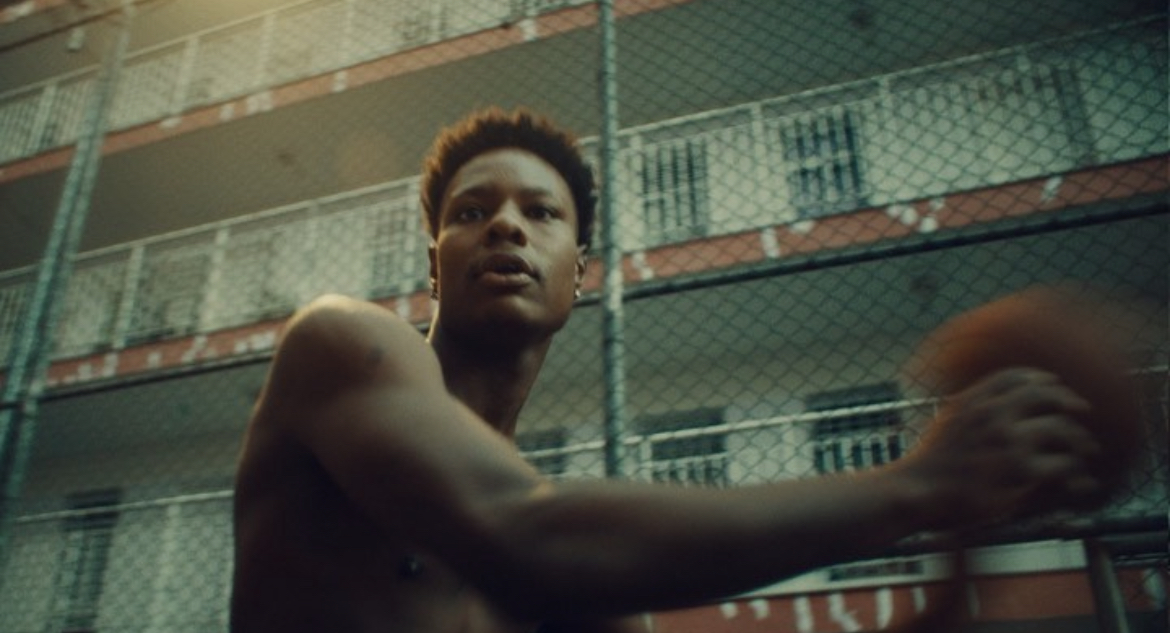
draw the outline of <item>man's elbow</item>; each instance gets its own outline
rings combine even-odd
[[[578,585],[581,570],[573,563],[574,555],[565,551],[570,545],[549,515],[557,513],[553,509],[560,504],[556,489],[550,482],[543,481],[524,494],[486,508],[478,530],[480,545],[472,552],[466,552],[466,560],[472,563],[463,572],[499,608],[516,618],[526,620],[544,620],[579,611],[582,597]]]

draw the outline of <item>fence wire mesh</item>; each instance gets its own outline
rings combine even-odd
[[[520,423],[516,444],[538,470],[555,479],[604,478],[606,440],[620,442],[625,477],[676,485],[733,486],[854,471],[894,461],[912,448],[936,404],[901,371],[921,337],[954,315],[1017,289],[1072,280],[1087,283],[1134,308],[1121,323],[1142,392],[1148,444],[1123,495],[1102,511],[1023,527],[1005,540],[1034,554],[987,565],[989,579],[1030,573],[1032,587],[1085,567],[1077,552],[1041,556],[1052,533],[1103,536],[1166,529],[1170,282],[1166,7],[1142,1],[1027,2],[614,0],[616,75],[602,74],[597,4],[570,0],[394,0],[54,2],[0,2],[0,355],[8,371],[55,212],[70,186],[66,174],[116,33],[128,28],[132,41],[113,88],[102,155],[81,246],[60,297],[43,395],[0,402],[7,413],[33,410],[27,463],[4,456],[2,477],[23,483],[5,504],[0,583],[0,631],[226,631],[231,559],[231,488],[239,442],[283,320],[311,298],[329,291],[367,298],[424,327],[430,314],[426,246],[417,200],[420,160],[435,132],[479,106],[529,107],[576,131],[596,158],[603,128],[600,81],[617,86],[613,232],[624,266],[625,433],[607,439],[601,260],[590,260],[584,298],[556,342]],[[1165,554],[1125,558],[1117,573],[1134,631],[1165,631]],[[879,568],[827,571],[806,593],[824,596],[841,587],[906,587],[931,581],[928,557]],[[1073,613],[985,611],[987,630],[1090,631],[1095,610],[1085,597]],[[814,630],[879,630],[889,622],[826,620]]]

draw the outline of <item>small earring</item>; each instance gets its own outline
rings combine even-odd
[[[579,299],[582,295],[581,288],[577,286],[574,290],[574,297],[575,299]]]
[[[439,297],[437,286],[437,280],[432,278],[430,281],[430,295],[431,299],[438,301]]]

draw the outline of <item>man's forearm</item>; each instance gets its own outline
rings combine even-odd
[[[513,542],[508,549],[519,578],[541,579],[535,589],[523,582],[497,588],[525,593],[511,597],[543,612],[601,614],[670,608],[740,592],[816,567],[877,553],[920,528],[922,499],[905,480],[888,471],[863,474],[794,481],[730,490],[705,490],[636,485],[589,484],[567,485],[516,509],[505,529]]]

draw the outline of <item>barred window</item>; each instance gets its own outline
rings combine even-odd
[[[221,290],[214,321],[215,326],[235,325],[253,320],[278,317],[292,312],[299,299],[295,276],[302,261],[306,229],[303,223],[287,222],[269,226],[253,227],[233,233],[223,249],[223,259],[219,283]]]
[[[867,189],[860,151],[861,113],[844,106],[825,109],[785,119],[779,124],[779,138],[783,151],[785,174],[793,205],[802,219],[819,217],[863,206],[866,202]]]
[[[900,393],[893,383],[881,384],[819,393],[807,398],[807,410],[830,412],[828,416],[816,421],[813,428],[814,464],[818,473],[844,472],[864,469],[891,462],[902,456],[906,446],[906,438],[902,429],[900,411],[892,408],[866,408],[875,405],[896,403],[900,398]]]
[[[194,332],[197,326],[211,264],[211,243],[203,244],[191,244],[147,254],[143,262],[138,285],[130,341],[134,343],[156,340],[169,336],[184,335]]]
[[[50,111],[41,134],[39,148],[43,149],[57,146],[75,141],[79,136],[84,121],[85,109],[91,102],[91,94],[96,81],[93,71],[61,81],[57,86],[53,94]],[[116,100],[111,112],[111,117],[117,116],[118,103]]]
[[[110,260],[92,260],[79,263],[69,279],[67,291],[62,301],[60,320],[55,336],[55,351],[60,354],[76,354],[106,348],[114,336],[114,329],[123,294],[126,263],[123,259],[114,258]]]
[[[109,554],[118,517],[116,506],[121,494],[116,490],[101,490],[75,495],[68,500],[69,509],[76,513],[65,520],[65,542],[55,583],[53,610],[55,629],[71,633],[95,631]]]
[[[4,143],[0,144],[0,163],[30,154],[39,148],[37,133],[38,112],[41,108],[43,89],[31,89],[12,95],[7,95],[0,99],[0,138],[4,138]]]
[[[648,241],[652,244],[681,240],[706,234],[709,216],[707,150],[705,138],[690,138],[661,143],[647,147],[641,153],[639,176],[642,213]]]
[[[341,0],[318,0],[317,2],[305,3],[290,7],[275,14],[272,27],[272,48],[266,62],[266,83],[278,84],[324,71],[339,65],[339,49],[333,36],[344,29],[345,7]]]
[[[397,32],[402,42],[406,46],[422,45],[437,40],[442,32],[442,13],[438,11],[427,12],[419,10],[406,14],[397,24]]]
[[[367,58],[425,44],[437,38],[442,24],[444,5],[437,3],[418,3],[405,0],[353,0],[352,8],[354,15],[352,26],[353,41],[348,44],[354,48],[353,53],[359,58]]]
[[[12,348],[15,343],[18,328],[27,308],[27,302],[33,287],[32,279],[27,276],[23,275],[14,279],[6,278],[0,289],[0,365],[6,366]]]
[[[700,409],[691,411],[675,412],[644,418],[637,424],[648,437],[650,477],[652,481],[676,484],[725,487],[730,484],[729,469],[729,455],[727,449],[727,433],[722,430],[711,430],[724,422],[722,409]]]
[[[181,43],[144,55],[138,55],[127,62],[120,72],[113,104],[110,109],[110,127],[117,129],[165,117],[176,110],[176,93],[181,89],[178,84],[185,51]]]
[[[261,60],[262,20],[254,20],[208,33],[199,38],[197,55],[192,80],[188,86],[186,104],[191,105],[217,101],[248,92],[259,85],[259,64]]]
[[[372,297],[391,296],[403,292],[425,277],[425,241],[413,197],[400,195],[397,191],[391,191],[369,201],[370,239],[372,261],[370,286]]]

